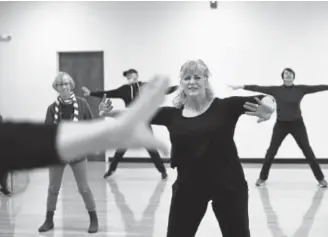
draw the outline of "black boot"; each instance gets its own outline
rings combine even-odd
[[[166,172],[167,171],[161,173],[161,177],[164,181],[165,178],[166,180],[168,176]]]
[[[54,211],[47,211],[46,215],[46,219],[43,225],[39,228],[39,232],[45,232],[50,230],[54,228],[53,215],[54,217]]]
[[[10,196],[11,194],[11,192],[5,187],[4,187],[0,189],[1,192],[6,196]]]
[[[96,211],[91,211],[90,213],[89,211],[90,221],[90,225],[88,231],[88,233],[94,233],[98,232],[98,228],[99,228],[97,215]]]

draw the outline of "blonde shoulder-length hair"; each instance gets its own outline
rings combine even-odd
[[[60,71],[56,76],[52,84],[53,89],[58,92],[57,87],[60,83],[62,83],[64,78],[69,80],[67,81],[69,82],[71,91],[75,88],[75,83],[71,76],[68,73]]]
[[[211,75],[208,67],[204,62],[203,60],[199,59],[197,60],[190,60],[186,62],[181,66],[180,73],[180,81],[181,83],[181,81],[187,73],[192,74],[200,73],[201,75],[205,77],[206,81],[205,94],[205,98],[207,101],[211,101],[213,99],[214,95],[213,91],[210,84],[208,80]],[[182,88],[180,82],[180,87],[177,95],[173,100],[173,105],[177,108],[182,108],[185,104],[187,100],[187,96]]]

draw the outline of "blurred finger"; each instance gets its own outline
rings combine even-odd
[[[112,101],[109,99],[107,99],[105,103],[106,103],[107,106],[111,106],[112,105]]]
[[[249,102],[244,103],[249,106],[251,106],[255,108],[258,108],[260,106],[258,104]]]
[[[245,112],[245,114],[252,116],[258,116],[258,113],[256,112]]]
[[[102,98],[102,102],[104,102],[105,103],[107,96],[105,93]]]
[[[266,120],[265,118],[259,118],[257,122],[260,123]]]
[[[255,97],[256,102],[261,105],[264,103],[257,97]]]
[[[256,110],[257,112],[257,107],[247,105],[246,103],[243,107],[248,110],[251,111],[255,112]]]

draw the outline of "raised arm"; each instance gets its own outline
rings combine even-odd
[[[314,93],[328,90],[328,85],[301,85],[302,90],[303,88],[303,93],[306,94]]]

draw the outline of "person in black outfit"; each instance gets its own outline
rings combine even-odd
[[[8,172],[2,170],[1,165],[0,167],[0,193],[1,191],[4,195],[9,196],[11,193],[8,188]],[[0,116],[0,124],[1,124],[3,119],[1,115]]]
[[[304,123],[300,106],[302,100],[305,95],[322,91],[328,90],[328,85],[316,85],[312,86],[308,85],[294,85],[295,73],[291,68],[285,68],[282,72],[281,76],[283,81],[283,85],[277,86],[258,86],[256,85],[230,86],[234,89],[242,89],[271,95],[275,98],[277,106],[277,120],[274,126],[271,141],[265,157],[260,176],[256,183],[257,186],[263,185],[268,178],[270,168],[280,146],[288,134],[291,134],[302,151],[313,172],[321,187],[327,187],[327,183],[324,177],[324,175],[317,161],[314,153],[310,145],[306,128]]]
[[[193,60],[185,63],[181,68],[180,75],[181,79],[180,84],[181,90],[174,101],[175,107],[161,107],[152,120],[151,124],[166,126],[169,132],[172,145],[171,156],[171,168],[177,168],[177,178],[172,187],[172,196],[168,224],[167,237],[191,237],[195,236],[199,225],[205,213],[209,201],[212,200],[212,207],[220,226],[223,237],[250,237],[248,210],[248,187],[238,155],[237,149],[233,138],[237,121],[243,113],[259,117],[259,122],[269,119],[273,110],[260,102],[264,95],[248,97],[215,98],[209,84],[210,73],[206,64],[201,60]],[[114,116],[121,111],[114,111],[103,113],[109,116]]]
[[[71,162],[84,156],[98,152],[103,152],[108,149],[123,148],[138,148],[145,147],[151,149],[160,149],[164,154],[168,153],[166,144],[155,137],[147,125],[149,120],[157,110],[159,105],[163,103],[168,86],[169,81],[167,77],[159,76],[152,79],[142,90],[135,102],[130,106],[132,109],[114,119],[73,122],[65,121],[59,124],[53,124],[18,122],[14,123],[8,121],[0,124],[0,148],[1,146],[0,166],[3,172],[35,169],[48,167],[52,165],[58,165],[64,162]]]
[[[133,69],[126,70],[128,71],[123,72],[123,76],[127,78],[128,83],[116,89],[107,91],[90,92],[88,88],[84,87],[82,88],[85,96],[91,96],[101,98],[103,98],[105,94],[107,98],[119,98],[123,100],[127,108],[130,104],[135,99],[139,92],[140,87],[146,84],[145,82],[138,81],[138,74],[137,70]],[[147,150],[157,169],[161,174],[163,179],[167,178],[167,172],[160,155],[157,150]],[[127,150],[125,149],[118,149],[115,153],[112,161],[108,170],[104,175],[104,178],[111,176],[116,170],[119,162],[123,159],[123,157]],[[174,86],[168,88],[167,94],[173,93],[178,87]]]

